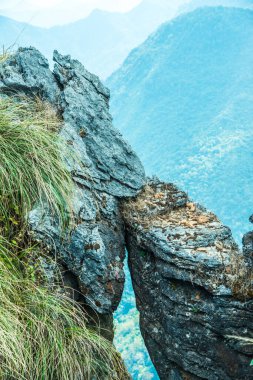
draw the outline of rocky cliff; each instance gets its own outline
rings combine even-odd
[[[55,64],[54,71],[50,71],[47,61],[35,48],[24,48],[8,58],[0,67],[0,92],[12,96],[25,95],[33,97],[38,96],[44,101],[50,102],[62,117],[61,137],[65,141],[66,147],[63,157],[72,175],[76,190],[73,199],[75,229],[63,239],[58,220],[44,209],[35,209],[31,212],[29,220],[34,239],[43,243],[65,268],[64,274],[67,284],[75,288],[77,297],[81,297],[87,306],[104,317],[106,324],[120,301],[124,283],[123,261],[125,256],[124,229],[122,218],[119,212],[119,199],[135,195],[144,183],[144,170],[139,160],[117,130],[113,128],[109,108],[109,93],[96,76],[88,73],[80,63],[55,52],[54,57]]]
[[[148,183],[140,195],[135,199],[124,204],[123,211],[127,227],[127,247],[129,254],[129,263],[140,316],[141,328],[147,347],[161,379],[168,380],[203,379],[213,380],[252,379],[253,370],[250,366],[253,350],[253,335],[252,268],[251,264],[252,252],[252,232],[244,238],[244,253],[240,252],[228,228],[222,225],[216,216],[201,206],[190,201],[185,193],[179,190],[173,185],[154,181]]]
[[[79,62],[55,52],[54,57],[55,65],[52,73],[43,55],[33,48],[24,48],[5,60],[0,67],[0,92],[6,96],[22,96],[39,97],[53,106],[62,118],[61,137],[67,149],[61,153],[73,178],[74,190],[71,195],[73,207],[72,228],[67,233],[62,230],[60,221],[45,207],[34,207],[28,218],[32,237],[41,243],[56,260],[61,269],[66,284],[74,289],[76,299],[82,301],[91,316],[98,315],[103,327],[109,329],[112,316],[120,301],[124,283],[123,263],[126,245],[129,252],[129,262],[138,306],[141,316],[141,329],[148,349],[161,379],[177,380],[194,379],[227,380],[252,379],[253,373],[250,364],[253,354],[252,287],[251,276],[253,243],[252,232],[245,236],[243,253],[238,249],[228,228],[223,226],[213,214],[188,199],[187,195],[171,184],[165,184],[155,180],[146,182],[144,171],[139,159],[113,126],[109,110],[109,93],[96,76],[87,72]]]

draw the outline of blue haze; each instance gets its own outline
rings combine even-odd
[[[253,11],[219,7],[198,9],[163,25],[139,47],[131,52],[122,67],[108,79],[107,84],[111,90],[111,108],[115,124],[129,141],[140,156],[149,175],[155,174],[167,181],[174,182],[187,191],[192,198],[200,202],[216,213],[225,224],[231,227],[238,242],[243,234],[251,228],[248,219],[253,210],[253,193],[252,189],[253,173],[253,33]]]
[[[253,138],[253,14],[250,10],[217,8],[205,8],[182,16],[162,26],[140,46],[132,51],[120,69],[107,80],[107,85],[111,88],[114,123],[133,146],[143,161],[148,175],[155,174],[165,180],[176,183],[189,193],[191,197],[205,205],[219,216],[223,222],[231,227],[239,243],[243,233],[251,228],[247,218],[253,211],[253,195],[251,183],[253,179],[252,150]],[[81,60],[88,69],[104,78],[120,65],[132,48],[140,43],[163,21],[173,16],[173,12],[164,10],[168,0],[155,0],[145,0],[141,6],[125,15],[107,12],[95,11],[86,19],[64,26],[45,29],[20,23],[0,16],[0,44],[7,47],[17,40],[17,45],[35,45],[49,58],[54,48]],[[138,329],[138,315],[129,274],[127,280],[123,299],[115,316],[116,326],[116,345],[122,353],[134,380],[154,380],[158,378],[149,358]],[[189,5],[182,7],[180,11],[188,11],[204,4],[221,4],[249,8],[253,2],[249,0],[193,0]]]
[[[133,379],[134,380],[158,380],[159,378],[153,365],[150,359],[139,329],[139,314],[136,308],[135,301],[135,297],[132,285],[129,271],[127,267],[127,263],[125,263],[125,267],[126,281],[123,296],[119,307],[114,316],[115,326],[115,344],[117,348],[122,355],[125,363]]]
[[[104,79],[120,66],[130,51],[144,41],[148,36],[154,30],[163,22],[175,16],[179,5],[187,0],[173,0],[171,3],[166,0],[143,0],[137,7],[126,13],[110,12],[97,9],[92,12],[88,17],[66,25],[56,26],[49,28],[42,28],[15,21],[6,17],[0,16],[0,46],[11,47],[14,43],[14,48],[21,46],[33,46],[37,48],[51,61],[52,54],[54,49],[58,49],[63,54],[69,54],[76,59],[80,60],[88,70]]]
[[[231,228],[238,243],[240,243],[242,235],[253,227],[248,223],[248,217],[253,211],[253,34],[253,12],[249,10],[226,8],[219,7],[198,9],[191,13],[185,14],[170,22],[163,25],[139,47],[132,51],[120,69],[111,76],[106,83],[111,90],[111,108],[115,124],[132,145],[143,161],[147,174],[156,175],[165,180],[176,183],[192,197],[217,214],[223,222]],[[116,332],[116,343],[123,355],[129,368],[135,379],[148,379],[148,377],[136,377],[136,367],[141,371],[146,366],[146,372],[153,380],[157,378],[143,346],[134,342],[139,339],[138,320],[134,297],[131,288],[127,287],[120,309],[116,316],[116,321],[120,328]],[[128,346],[132,349],[130,355],[121,343],[125,324],[135,326],[127,335]],[[135,358],[142,355],[145,359],[141,366]],[[128,302],[129,310],[123,307]],[[193,1],[192,6],[197,3]]]

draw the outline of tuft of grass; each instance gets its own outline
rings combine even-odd
[[[0,380],[69,380],[92,379],[110,380],[115,379],[126,379],[127,376],[120,357],[109,341],[87,328],[83,312],[78,304],[68,298],[60,290],[53,292],[46,287],[39,285],[22,270],[22,262],[17,258],[16,249],[4,239],[0,237],[0,329],[0,338],[1,342],[0,349]]]
[[[4,62],[10,57],[11,53],[10,54],[10,49],[5,49],[3,46],[2,51],[0,54],[0,64]]]
[[[51,210],[64,226],[69,223],[71,212],[72,179],[65,167],[62,157],[62,151],[66,149],[58,136],[61,121],[50,105],[38,99],[0,97],[0,266],[0,380],[126,380],[128,376],[121,359],[112,344],[97,332],[88,328],[85,315],[80,305],[70,298],[62,288],[47,283],[37,276],[35,268],[26,268],[26,258],[35,252],[28,241],[26,231],[26,216],[36,203]]]
[[[70,200],[73,186],[71,176],[67,171],[61,156],[62,152],[65,148],[59,138],[57,132],[60,127],[61,121],[50,105],[38,99],[33,100],[26,97],[18,98],[1,97],[0,102],[0,173],[0,215],[3,225],[8,229],[9,225],[26,216],[36,202],[43,206],[46,202],[61,222],[66,223],[70,214]]]

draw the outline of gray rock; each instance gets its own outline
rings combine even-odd
[[[246,258],[250,266],[253,266],[253,231],[251,231],[247,233],[243,236],[243,249],[244,255]]]
[[[129,263],[140,316],[141,330],[148,350],[162,380],[196,380],[200,379],[217,380],[249,380],[253,378],[253,370],[250,364],[253,355],[252,284],[253,232],[246,234],[243,240],[243,252],[239,250],[232,237],[229,228],[222,225],[215,215],[188,199],[187,195],[172,184],[162,183],[158,180],[150,180],[140,194],[145,178],[143,168],[139,160],[117,130],[113,128],[109,108],[109,92],[97,78],[84,69],[79,62],[54,52],[55,65],[53,73],[49,70],[47,61],[35,48],[23,48],[0,65],[0,92],[9,95],[19,95],[39,96],[53,105],[63,117],[63,123],[60,133],[66,147],[61,153],[74,182],[73,200],[75,225],[69,233],[61,230],[60,223],[47,207],[34,207],[29,216],[29,222],[33,239],[41,242],[52,257],[57,257],[58,268],[49,260],[43,261],[41,266],[49,282],[53,282],[59,268],[65,285],[73,289],[74,298],[85,303],[92,319],[98,318],[98,322],[110,331],[108,337],[112,339],[112,312],[118,307],[124,284],[123,262],[125,254],[125,234],[129,257]]]
[[[253,378],[253,368],[249,366],[253,353],[253,304],[248,262],[236,245],[228,228],[223,226],[215,216],[202,207],[188,200],[186,195],[172,185],[155,182],[149,182],[144,191],[134,200],[127,201],[123,206],[123,212],[126,224],[127,247],[129,254],[129,263],[140,316],[141,330],[151,357],[162,380],[206,379],[211,380],[249,380]]]
[[[68,56],[61,56],[58,52],[54,52],[54,57],[55,63],[54,74],[62,91],[60,97],[60,105],[63,111],[63,117],[66,124],[66,128],[70,128],[72,133],[71,140],[73,144],[81,144],[80,158],[85,168],[79,168],[75,174],[74,180],[81,185],[86,185],[87,181],[87,176],[95,180],[92,182],[92,188],[109,193],[111,195],[121,197],[134,196],[144,183],[144,172],[141,164],[129,145],[123,140],[121,134],[117,130],[112,127],[112,120],[109,110],[109,90],[105,88],[96,76],[91,74],[84,68],[80,62],[73,60]],[[64,126],[62,134],[65,130]]]
[[[79,223],[71,233],[71,235],[62,241],[59,226],[55,217],[39,209],[34,209],[30,214],[30,225],[37,241],[44,243],[51,252],[56,254],[59,261],[64,263],[71,272],[76,275],[79,283],[79,288],[85,299],[85,303],[101,314],[108,314],[115,310],[120,301],[124,283],[123,261],[125,256],[124,245],[123,225],[119,211],[118,202],[115,198],[105,193],[100,195],[108,205],[103,205],[99,206],[99,201],[103,202],[97,198],[97,210],[93,198],[88,198],[89,190],[82,190],[83,196],[80,195],[79,201],[83,201],[76,215],[80,216]]]
[[[49,68],[48,62],[39,51],[34,48],[20,48],[16,54],[12,55],[4,62],[0,66],[0,92],[13,92],[17,94],[21,91],[30,95],[38,95],[47,100],[55,103],[59,90],[54,77]]]
[[[119,209],[119,198],[137,195],[144,182],[144,170],[138,158],[116,129],[112,125],[112,119],[109,113],[109,92],[96,76],[89,73],[79,62],[67,57],[61,56],[58,52],[54,52],[55,68],[52,74],[45,58],[35,48],[22,48],[0,65],[0,91],[11,96],[25,93],[30,96],[39,96],[50,103],[63,115],[63,125],[60,132],[62,140],[66,142],[66,151],[61,152],[75,183],[75,190],[73,195],[74,217],[77,223],[72,232],[64,238],[57,219],[51,215],[46,206],[42,209],[36,208],[31,212],[29,222],[35,240],[41,241],[67,270],[75,276],[86,304],[97,312],[106,315],[112,313],[116,308],[120,300],[124,282],[123,260],[125,255],[124,246],[124,228]]]

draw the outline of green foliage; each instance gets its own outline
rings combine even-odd
[[[33,277],[26,274],[21,270],[23,263],[17,258],[15,246],[14,248],[2,238],[0,238],[0,329],[1,344],[0,349],[1,362],[0,367],[0,380],[66,380],[89,379],[118,379],[125,372],[118,355],[109,342],[87,327],[83,312],[77,304],[65,296],[62,292],[49,290],[45,287],[36,284]]]
[[[195,313],[199,313],[201,311],[197,306],[193,306],[191,309],[191,312]]]
[[[140,250],[139,253],[141,257],[146,257],[147,255],[147,254],[144,250]]]
[[[71,215],[71,204],[72,180],[61,158],[61,154],[64,147],[58,136],[60,121],[56,114],[49,105],[42,102],[38,99],[32,100],[25,97],[21,99],[4,97],[0,99],[0,268],[0,380],[77,380],[84,379],[119,380],[128,378],[121,360],[111,343],[89,328],[82,307],[68,297],[61,287],[52,285],[48,286],[37,274],[37,266],[26,259],[32,256],[34,261],[40,248],[31,246],[27,238],[25,221],[27,214],[35,204],[47,205],[64,226],[69,223],[69,215]]]
[[[47,203],[52,210],[59,217],[62,222],[66,223],[69,215],[69,204],[70,194],[72,190],[72,182],[70,177],[61,158],[61,152],[64,148],[63,144],[60,140],[56,132],[60,125],[60,121],[52,107],[38,99],[34,101],[27,98],[18,99],[0,98],[0,160],[1,164],[0,171],[0,216],[4,225],[8,230],[9,224],[14,225],[30,211],[37,201],[42,205]]]
[[[10,56],[11,55],[10,48],[9,49],[5,49],[4,46],[1,54],[0,52],[0,64],[7,60]]]

